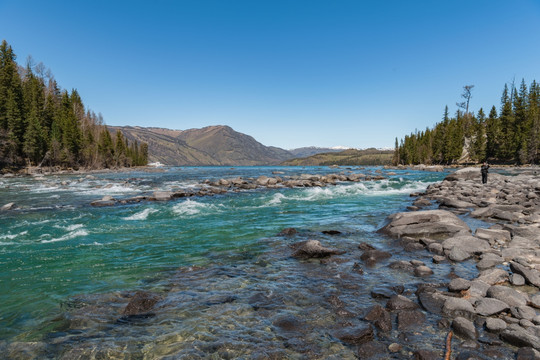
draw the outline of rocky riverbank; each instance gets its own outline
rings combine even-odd
[[[490,173],[488,184],[481,184],[479,168],[467,168],[456,171],[440,183],[430,186],[424,193],[414,194],[415,200],[408,212],[394,214],[380,231],[398,239],[404,247],[413,251],[426,249],[432,253],[432,268],[444,262],[457,263],[467,261],[475,261],[478,272],[476,277],[467,279],[456,277],[447,284],[429,284],[430,268],[425,266],[421,271],[413,264],[394,263],[390,265],[423,276],[425,283],[416,289],[417,302],[424,310],[441,316],[439,324],[458,335],[453,348],[473,350],[485,354],[502,342],[516,347],[517,359],[531,359],[540,358],[540,292],[540,179],[532,172],[511,176]],[[472,217],[483,221],[483,225],[472,231],[467,224],[456,215]],[[433,208],[433,203],[438,204],[439,209],[421,210],[426,207]],[[458,358],[478,358],[482,357],[463,357]]]

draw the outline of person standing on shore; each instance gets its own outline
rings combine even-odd
[[[485,184],[487,183],[488,173],[489,166],[486,161],[485,161],[481,167],[482,181],[483,184]]]

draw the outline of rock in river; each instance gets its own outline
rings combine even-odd
[[[316,240],[308,240],[290,245],[294,250],[292,256],[298,258],[320,258],[338,254],[342,254],[345,252],[335,249],[327,248],[322,246],[320,242]]]
[[[454,214],[448,211],[442,210],[426,210],[428,211],[406,212],[396,213],[388,217],[389,223],[378,231],[394,237],[400,237],[407,236],[419,238],[420,237],[425,237],[438,239],[442,239],[450,237],[459,233],[470,233],[470,229],[465,222],[460,219]]]

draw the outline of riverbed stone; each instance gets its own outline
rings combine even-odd
[[[390,298],[386,305],[386,308],[391,311],[398,310],[413,310],[418,308],[418,304],[417,304],[403,295],[395,295],[391,298]]]
[[[470,320],[463,317],[456,317],[452,322],[452,327],[456,334],[461,337],[465,339],[469,339],[474,340],[478,337],[478,333],[476,330],[474,323]]]
[[[373,250],[368,250],[363,253],[360,258],[369,266],[371,266],[382,260],[390,258],[392,255],[391,253],[384,251],[375,249]]]
[[[448,297],[443,305],[442,312],[443,314],[454,318],[460,316],[471,320],[474,319],[476,312],[473,307],[471,303],[464,299],[460,298]]]
[[[137,291],[130,299],[129,303],[127,305],[124,309],[123,314],[127,316],[140,315],[148,313],[153,309],[155,305],[160,299],[158,295],[148,292],[144,291]]]
[[[526,282],[524,277],[522,275],[515,273],[511,275],[510,276],[510,283],[515,286],[521,286],[525,285]]]
[[[323,247],[318,240],[308,240],[292,244],[291,247],[294,251],[292,256],[296,258],[321,258],[344,253],[344,251]]]
[[[511,307],[510,309],[512,316],[518,319],[525,319],[530,321],[534,319],[537,315],[535,310],[531,307],[527,306],[519,306],[515,307]]]
[[[520,326],[516,324],[510,324],[501,334],[501,339],[515,346],[520,347],[532,347],[536,349],[540,349],[540,339]]]
[[[407,329],[413,327],[417,327],[423,324],[425,320],[425,315],[421,311],[417,310],[405,310],[398,312],[397,319],[398,326],[398,330],[402,330]]]
[[[488,331],[495,332],[499,332],[505,330],[507,326],[507,324],[504,320],[497,318],[487,318],[485,324],[485,326]]]
[[[455,246],[451,248],[451,249],[448,253],[448,258],[453,261],[458,262],[459,262],[463,261],[472,257],[472,254],[466,251],[459,247]]]
[[[363,359],[380,358],[383,354],[387,353],[386,346],[379,342],[375,341],[370,341],[362,344],[358,346],[358,358]]]
[[[458,236],[454,236],[447,239],[442,242],[442,245],[446,252],[451,250],[451,249],[456,247],[470,254],[479,254],[491,251],[491,248],[488,242],[470,235],[460,235]]]
[[[437,255],[443,255],[444,253],[444,249],[441,243],[435,242],[433,242],[428,245],[428,250],[431,252],[436,254]]]
[[[424,265],[420,265],[422,266],[417,266],[414,270],[414,274],[419,277],[428,276],[432,274],[433,274],[433,270],[430,268]]]
[[[498,268],[494,268],[496,269],[488,269],[481,272],[480,273],[477,279],[491,285],[502,283],[508,280],[509,275],[505,270]]]
[[[442,210],[427,210],[410,213],[406,212],[396,213],[388,217],[389,223],[378,231],[394,237],[398,237],[409,236],[417,238],[425,237],[430,238],[439,238],[443,239],[461,232],[470,232],[470,229],[464,221],[460,219],[454,214],[448,211]]]
[[[528,300],[527,296],[520,292],[509,287],[505,286],[498,285],[494,285],[489,288],[487,292],[487,296],[491,298],[497,299],[502,301],[511,307],[523,306],[527,305]]]
[[[374,340],[374,332],[371,326],[363,327],[359,326],[357,327],[349,327],[336,331],[335,335],[338,339],[347,344],[352,345],[359,345]]]
[[[169,191],[155,191],[150,199],[150,200],[159,201],[168,201],[172,199],[173,195],[173,193]]]
[[[518,350],[516,360],[539,360],[540,358],[540,352],[531,347],[523,347]]]
[[[512,271],[523,276],[525,278],[526,282],[533,285],[537,287],[540,287],[540,273],[539,271],[535,269],[529,268],[518,263],[518,262],[514,261],[510,262],[510,267]]]
[[[476,265],[478,269],[482,271],[496,266],[501,264],[504,262],[504,258],[496,254],[492,253],[486,253],[482,254],[481,259]]]
[[[392,330],[392,323],[390,313],[380,305],[374,305],[363,319],[365,320],[373,322],[376,327],[381,330],[387,332]]]
[[[509,309],[509,305],[502,301],[497,299],[489,298],[482,298],[476,302],[475,307],[477,313],[483,316],[491,316],[497,314],[501,312]]]
[[[456,279],[452,279],[448,286],[449,291],[457,292],[465,290],[468,290],[471,286],[471,282],[468,280],[461,278],[454,278]]]

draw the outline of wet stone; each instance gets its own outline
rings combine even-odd
[[[413,310],[418,308],[418,305],[409,299],[404,296],[400,295],[395,295],[387,302],[386,307],[387,309],[392,311],[397,310]]]
[[[391,263],[389,266],[392,269],[396,270],[400,270],[410,272],[414,272],[414,267],[410,262],[401,260],[400,261],[396,261]]]
[[[143,291],[137,291],[131,298],[129,302],[123,311],[123,315],[129,316],[145,314],[149,312],[153,309],[155,305],[161,298],[155,294]]]
[[[276,235],[279,236],[293,236],[297,234],[299,232],[294,228],[286,228],[281,231],[281,232]]]
[[[343,254],[345,252],[335,249],[327,248],[322,246],[320,242],[316,240],[307,240],[291,245],[291,247],[294,251],[292,255],[293,257],[306,259],[307,258],[318,258],[327,257],[333,255]]]
[[[369,341],[358,346],[358,355],[360,359],[378,358],[387,352],[386,347],[382,344],[378,342],[374,341]]]
[[[352,345],[357,345],[361,344],[366,343],[373,340],[374,336],[374,332],[371,326],[366,327],[351,327],[338,330],[335,335],[338,339],[347,344]]]
[[[392,256],[389,252],[378,250],[367,250],[362,254],[360,258],[368,265],[373,265],[382,260],[390,258]]]
[[[403,347],[399,344],[397,343],[393,343],[388,346],[388,350],[393,353],[395,353],[401,351]]]
[[[465,339],[471,339],[473,340],[477,338],[477,332],[475,326],[473,322],[465,318],[461,317],[456,317],[452,323],[452,327],[457,335]]]
[[[289,315],[285,315],[277,317],[272,324],[277,327],[284,331],[291,332],[298,331],[302,329],[303,327],[302,323],[295,316]]]
[[[374,305],[370,310],[363,320],[372,321],[377,328],[383,331],[387,332],[392,330],[392,323],[390,313],[385,309],[379,305]]]
[[[444,254],[444,250],[442,244],[435,242],[428,244],[428,250],[431,252],[436,254],[437,255],[442,255]]]
[[[523,294],[509,287],[497,285],[490,287],[487,292],[487,296],[493,298],[500,300],[504,302],[510,306],[523,306],[527,304],[527,297]]]
[[[423,266],[419,266],[414,269],[414,274],[419,277],[428,276],[433,274],[433,272],[429,267],[422,265]]]
[[[413,355],[415,360],[440,360],[442,356],[442,354],[438,352],[427,350],[416,350]]]
[[[540,352],[531,347],[523,347],[518,350],[516,360],[536,360],[540,359]]]
[[[377,287],[373,289],[372,289],[370,293],[372,298],[377,299],[388,299],[392,297],[395,293],[394,291],[388,288],[384,287]]]
[[[409,329],[407,328],[421,326],[425,321],[425,315],[421,311],[415,310],[405,310],[399,312],[397,318],[398,326],[398,330]]]
[[[432,262],[436,264],[438,264],[446,261],[448,259],[444,256],[440,255],[434,255],[432,258]]]

